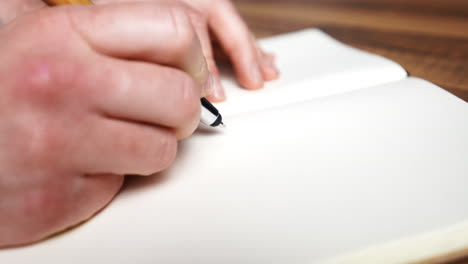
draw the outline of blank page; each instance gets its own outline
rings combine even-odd
[[[297,105],[231,117],[224,132],[200,131],[181,144],[178,159],[169,170],[154,177],[134,179],[112,204],[88,223],[57,237],[30,247],[0,252],[1,263],[116,263],[213,264],[308,264],[332,260],[342,263],[358,259],[355,263],[389,263],[413,261],[445,253],[468,246],[468,226],[461,225],[468,220],[468,104],[425,81],[410,78],[396,83],[318,99]]]
[[[256,91],[250,91],[239,89],[232,75],[226,74],[223,83],[226,88],[227,101],[219,104],[219,108],[225,116],[299,102],[314,98],[336,94],[397,81],[407,77],[406,71],[399,65],[392,61],[377,55],[355,49],[338,42],[319,30],[313,28],[266,39],[260,42],[265,50],[275,54],[278,66],[281,73],[279,80],[267,83],[264,88]]]

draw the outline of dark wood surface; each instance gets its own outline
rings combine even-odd
[[[264,37],[309,27],[318,27],[340,41],[355,47],[385,56],[399,63],[413,76],[421,77],[434,83],[463,99],[468,102],[468,0],[233,0],[241,14],[257,37]],[[468,252],[455,252],[446,256],[422,262],[423,263],[468,264]]]
[[[233,0],[238,9],[258,38],[309,27],[318,27],[337,39],[352,46],[385,56],[399,63],[413,76],[421,77],[434,83],[468,102],[468,0]]]

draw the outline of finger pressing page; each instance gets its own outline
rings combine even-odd
[[[228,1],[220,1],[220,3],[216,5],[216,8],[211,11],[209,24],[224,50],[231,60],[239,82],[244,88],[251,89],[257,89],[263,87],[263,78],[260,67],[261,62],[257,55],[257,51],[255,45],[251,42],[250,35],[248,28],[237,12],[234,6]]]
[[[200,42],[189,18],[185,11],[169,5],[140,2],[134,3],[121,3],[110,5],[78,7],[67,7],[74,27],[92,49],[105,55],[125,59],[137,60],[167,65],[178,68],[186,72],[201,84],[207,83],[209,74],[202,50]]]
[[[201,88],[188,74],[176,69],[160,65],[133,61],[127,61],[104,58],[99,61],[99,66],[95,66],[92,73],[93,77],[87,77],[94,82],[88,85],[94,85],[94,95],[91,103],[100,114],[114,118],[137,123],[146,123],[150,125],[165,127],[173,129],[179,137],[184,137],[193,132],[200,121],[200,101],[199,96]]]
[[[160,128],[114,119],[96,116],[90,123],[87,130],[75,151],[70,154],[73,161],[73,165],[80,171],[85,174],[103,174],[107,173],[123,175],[128,174],[149,175],[167,168],[173,161],[175,157],[177,148],[177,140],[174,134],[166,128]]]
[[[271,54],[264,52],[258,44],[254,36],[251,33],[251,41],[256,48],[257,52],[257,56],[261,62],[260,66],[262,74],[263,77],[265,81],[271,81],[277,79],[279,76],[279,72],[275,65],[274,58],[275,57]]]

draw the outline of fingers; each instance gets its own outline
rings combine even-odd
[[[25,176],[34,177],[35,181],[24,184],[18,183],[15,188],[10,188],[6,196],[9,206],[1,208],[4,218],[2,224],[9,231],[1,233],[5,236],[0,237],[0,245],[19,246],[38,241],[88,219],[110,202],[120,189],[123,182],[123,176],[119,175],[103,174],[96,177],[84,177],[79,174],[71,174],[67,172],[60,172],[54,175],[48,171],[45,179],[40,179],[38,171],[31,170],[30,174]]]
[[[97,116],[89,122],[87,132],[80,135],[82,138],[72,154],[73,166],[81,171],[92,174],[107,173],[123,175],[128,174],[149,175],[167,168],[173,161],[175,157],[177,148],[177,139],[172,132],[167,129],[153,127],[142,124],[138,124]]]
[[[216,2],[216,8],[212,8],[210,15],[211,18],[209,22],[210,26],[213,30],[221,43],[222,47],[230,58],[234,66],[240,84],[246,88],[251,89],[256,89],[262,87],[264,80],[278,78],[277,70],[270,64],[268,60],[264,58],[261,51],[257,46],[255,40],[253,40],[247,27],[231,3],[225,0]]]
[[[267,53],[264,52],[260,50],[260,56],[262,60],[262,65],[264,65],[262,68],[262,72],[263,78],[267,81],[271,81],[277,79],[279,75],[279,73],[275,65],[275,59],[274,55]]]
[[[46,208],[53,208],[54,212],[49,215],[55,220],[48,221],[50,225],[45,229],[46,233],[38,236],[38,239],[64,230],[89,219],[108,204],[109,204],[121,188],[124,180],[124,176],[112,174],[97,174],[99,175],[86,176],[82,175],[74,177],[71,181],[64,183],[56,190],[58,200],[66,203],[65,206],[55,206],[49,203]],[[45,214],[45,210],[37,213]],[[68,188],[63,186],[68,184]]]
[[[80,191],[75,193],[73,199],[69,199],[75,203],[72,205],[68,214],[71,219],[71,223],[67,223],[56,230],[62,230],[69,227],[70,225],[77,224],[90,218],[110,203],[117,194],[123,185],[124,179],[123,175],[111,174],[84,175],[78,176],[75,183],[80,187]]]
[[[205,85],[209,91],[209,74],[198,37],[192,26],[190,19],[184,11],[169,5],[156,5],[149,3],[123,3],[121,4],[74,8],[68,8],[70,20],[74,27],[91,48],[105,55],[124,59],[137,60],[166,65],[178,68],[186,72],[201,84]]]
[[[262,75],[263,79],[266,81],[270,81],[278,78],[279,74],[279,73],[275,65],[274,59],[273,55],[265,52],[261,49],[256,40],[254,36],[250,32],[250,40],[256,51],[257,59],[261,62],[260,64],[260,68]]]
[[[86,74],[82,73],[84,78],[91,81],[85,86],[93,86],[92,91],[93,95],[90,99],[94,108],[103,115],[122,120],[145,123],[157,126],[170,128],[178,138],[185,138],[195,130],[200,120],[200,102],[199,98],[201,87],[187,74],[174,68],[138,62],[131,62],[102,58],[96,62],[101,67],[95,67]]]
[[[278,76],[278,72],[276,68],[272,59],[273,55],[265,53],[265,52],[261,50],[261,49],[256,41],[255,37],[250,32],[250,40],[256,52],[257,58],[260,62],[260,69],[262,76],[265,81],[270,81],[276,79]]]
[[[239,82],[243,86],[250,89],[255,89],[263,86],[263,82],[278,78],[278,71],[274,65],[274,62],[258,47],[257,43],[231,3],[225,0],[214,1],[206,7],[199,9],[204,13],[200,13],[187,5],[196,7],[204,6],[204,4],[188,1],[186,5],[169,0],[154,0],[158,6],[171,6],[175,10],[183,10],[188,14],[191,23],[200,41],[202,52],[206,60],[208,70],[211,74],[211,80],[207,80],[212,88],[205,90],[202,96],[210,95],[208,98],[213,101],[221,101],[225,99],[225,95],[220,82],[219,73],[214,58],[208,26],[212,29],[223,47],[233,63]],[[120,0],[112,0],[116,2]]]
[[[47,6],[43,1],[32,0],[10,1],[2,1],[2,7],[0,10],[0,25],[8,23],[18,17],[24,14],[34,11],[38,10]]]
[[[223,101],[225,98],[225,94],[220,81],[219,71],[216,65],[214,57],[212,43],[207,22],[203,15],[198,12],[187,6],[188,12],[195,30],[200,40],[201,45],[207,64],[208,69],[211,74],[212,79],[212,91],[202,96],[208,96],[213,101]]]

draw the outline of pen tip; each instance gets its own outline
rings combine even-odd
[[[225,128],[226,128],[226,125],[222,122],[221,121],[220,127]]]

